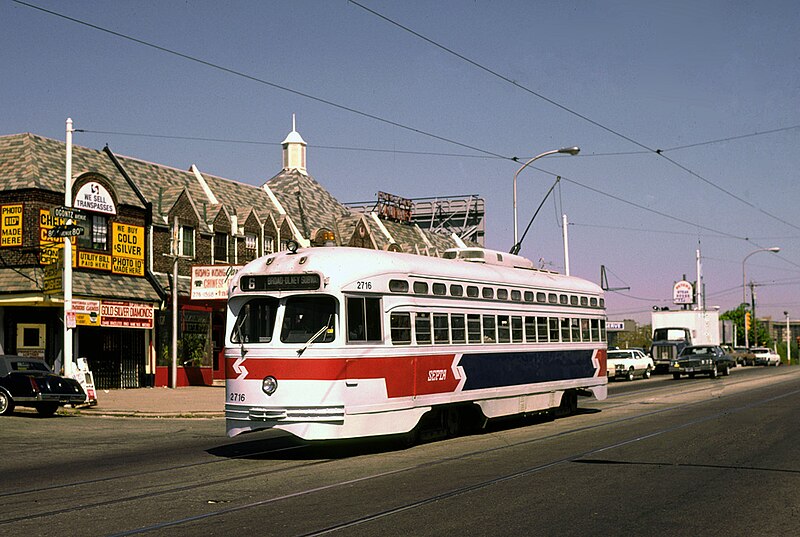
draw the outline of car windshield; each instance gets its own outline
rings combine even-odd
[[[12,361],[10,365],[12,370],[17,371],[49,371],[48,366],[44,362],[36,361],[29,361],[20,360],[16,361]]]
[[[235,343],[267,343],[271,342],[279,302],[277,298],[267,297],[269,298],[255,298],[244,304],[237,317],[230,340]]]
[[[714,349],[710,347],[688,347],[682,351],[681,356],[697,355],[701,355],[714,354]]]
[[[629,357],[629,353],[622,351],[609,351],[607,355],[608,359],[623,359]]]

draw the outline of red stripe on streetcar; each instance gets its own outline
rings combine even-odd
[[[243,367],[247,372],[245,380],[259,380],[269,375],[279,380],[325,380],[330,381],[350,379],[385,379],[388,397],[397,397],[454,392],[460,380],[454,377],[452,366],[454,354],[373,358],[304,359],[300,358],[260,358],[246,359],[238,363],[239,368]],[[241,374],[233,368],[238,359],[226,358],[226,379],[238,379]]]

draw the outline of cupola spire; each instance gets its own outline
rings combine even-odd
[[[306,148],[307,144],[296,130],[296,122],[295,113],[292,116],[292,131],[287,135],[286,139],[282,142],[283,152],[283,170],[290,170],[295,169],[306,175]]]

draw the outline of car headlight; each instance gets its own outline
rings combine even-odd
[[[679,366],[679,362],[677,361],[672,361],[671,364],[672,367],[677,367]]]
[[[270,397],[277,389],[278,383],[276,378],[272,376],[268,376],[263,379],[262,384],[262,391]]]

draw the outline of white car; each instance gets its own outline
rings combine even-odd
[[[762,347],[760,348],[752,348],[751,350],[755,357],[754,361],[755,365],[763,365],[768,366],[770,365],[777,366],[781,364],[781,359],[779,355],[770,349]]]
[[[623,378],[629,380],[633,380],[635,376],[640,376],[644,379],[649,379],[654,368],[654,364],[651,357],[638,350],[632,349],[627,349],[623,350],[609,350],[607,353],[607,374],[610,379]]]

